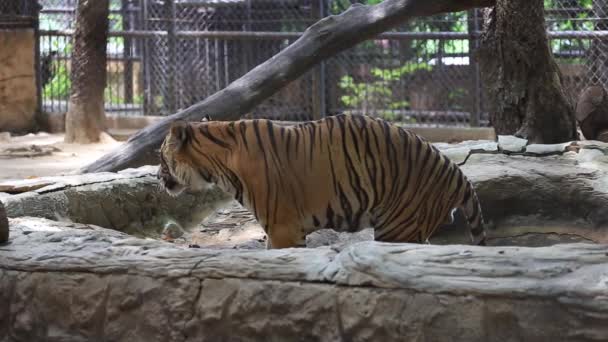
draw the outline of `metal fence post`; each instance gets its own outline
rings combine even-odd
[[[470,118],[470,126],[477,127],[480,125],[481,106],[481,82],[480,69],[475,54],[479,46],[479,35],[480,29],[478,11],[477,9],[467,11],[468,32],[470,37],[469,40],[469,65],[473,74],[471,99],[472,99]]]
[[[48,128],[43,113],[43,100],[42,98],[43,94],[41,74],[41,65],[40,58],[41,60],[40,41],[40,21],[39,19],[41,6],[38,2],[38,0],[32,0],[26,3],[32,6],[31,11],[35,41],[34,55],[35,71],[36,99],[36,108],[35,110],[36,122],[38,129],[46,131]]]
[[[145,37],[141,42],[141,64],[143,83],[142,89],[143,91],[143,102],[142,106],[143,111],[143,115],[151,115],[150,107],[151,97],[149,83],[150,85],[149,76],[149,63],[150,57],[148,56],[149,46],[149,37]],[[140,10],[138,14],[141,27],[145,32],[148,28],[147,22],[148,4],[147,0],[140,0]]]
[[[124,63],[124,73],[123,77],[124,81],[124,103],[133,103],[133,71],[132,40],[129,36],[125,36],[124,39],[123,51]],[[130,0],[121,0],[121,12],[122,16],[123,30],[128,31],[133,31],[133,25],[131,15]]]
[[[177,79],[176,74],[177,63],[176,46],[176,15],[175,0],[164,0],[165,8],[164,13],[167,17],[166,20],[168,21],[167,30],[168,66],[167,87],[165,108],[172,114],[176,111],[177,106],[176,89],[177,91],[176,83]]]
[[[312,99],[313,119],[317,120],[323,118],[326,113],[326,88],[325,90],[326,80],[325,63],[323,60],[319,65],[314,68],[312,72]],[[317,0],[312,2],[312,14],[314,19],[322,19],[326,14],[326,0]]]

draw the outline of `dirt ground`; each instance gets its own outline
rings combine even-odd
[[[54,134],[42,133],[8,137],[8,133],[0,133],[0,180],[30,178],[44,176],[51,176],[67,174],[80,168],[95,160],[122,143],[116,141],[108,135],[103,135],[101,143],[84,145],[76,144],[67,144],[63,142],[64,134]],[[23,155],[31,155],[28,157]]]

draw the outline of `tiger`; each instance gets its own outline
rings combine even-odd
[[[374,240],[384,242],[428,243],[428,239],[442,224],[452,222],[454,210],[463,210],[472,244],[485,245],[486,234],[479,200],[472,185],[458,166],[444,155],[433,145],[414,133],[381,119],[361,115],[342,114],[291,126],[284,126],[265,119],[226,121],[205,120],[198,122],[174,121],[160,148],[160,164],[157,175],[161,187],[174,197],[185,191],[199,191],[217,186],[231,195],[242,205],[251,211],[266,233],[266,249],[298,247],[306,247],[305,236],[324,227],[340,231],[355,232],[369,227],[374,229]]]

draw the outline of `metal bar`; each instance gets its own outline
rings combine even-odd
[[[201,38],[214,39],[267,39],[290,40],[297,39],[302,36],[303,32],[279,32],[259,31],[255,32],[233,31],[175,31],[176,38],[191,39],[197,39]],[[464,40],[468,40],[472,37],[479,37],[482,32],[461,33],[463,32],[386,32],[375,37],[371,40],[384,39],[398,40],[427,39]],[[580,39],[603,38],[608,37],[608,30],[602,31],[550,31],[547,33],[550,39]],[[140,37],[167,36],[169,32],[158,30],[154,31],[134,30],[132,31],[113,31],[109,32],[109,37]],[[74,30],[41,30],[41,35],[66,36],[71,36]]]
[[[292,40],[300,38],[304,32],[284,32],[262,31],[251,32],[237,31],[192,31],[182,30],[175,32],[176,37],[186,39],[197,39],[201,38],[214,39],[265,39]],[[389,32],[378,35],[375,39],[411,40],[412,39],[444,39],[465,40],[469,39],[471,35],[467,33],[453,32]],[[109,37],[138,37],[167,36],[169,32],[161,30],[148,31],[144,30],[123,31],[113,31],[109,32]],[[57,35],[71,36],[75,30],[43,30],[41,34],[48,35]]]
[[[326,61],[322,61],[319,65],[319,76],[321,81],[319,85],[319,106],[321,110],[321,117],[325,117],[328,112],[328,108],[326,99],[327,93],[327,82]],[[321,17],[323,18],[329,15],[329,5],[327,0],[319,0],[321,7]]]
[[[601,31],[558,31],[548,32],[549,38],[554,39],[581,39],[604,38],[608,38],[608,30],[603,30]]]
[[[222,1],[212,2],[200,2],[200,0],[198,1],[181,1],[176,3],[177,6],[183,7],[187,7],[191,6],[196,7],[214,8],[221,7],[232,7],[238,4],[237,1],[228,1],[220,2]],[[241,0],[239,1],[238,1],[241,5],[245,5],[246,0]]]
[[[133,74],[132,51],[132,41],[131,37],[124,37],[123,49],[124,59],[124,73],[123,77],[124,81],[124,100],[127,104],[133,102]],[[122,0],[121,3],[122,15],[123,29],[130,31],[133,27],[129,12],[130,6],[129,0]]]
[[[480,68],[476,58],[474,58],[475,51],[479,48],[479,37],[472,35],[469,41],[469,64],[473,72],[472,106],[470,116],[470,124],[473,128],[479,126],[481,110],[481,81]],[[469,25],[468,26],[469,32],[478,32],[480,27],[479,22],[479,18],[477,9],[467,11]]]
[[[68,7],[44,7],[40,12],[40,14],[74,14],[76,10],[76,8]],[[110,8],[109,13],[114,14],[121,14],[123,10],[111,9]],[[136,8],[132,8],[128,10],[130,11],[128,12],[136,12],[140,9]]]
[[[119,54],[112,54],[108,53],[107,57],[107,61],[129,61],[134,62],[132,61],[137,61],[141,58],[137,57],[132,57],[126,58]],[[53,59],[58,60],[68,60],[68,62],[71,58],[69,57],[57,56]],[[53,36],[49,36],[47,37],[51,37]]]
[[[224,73],[224,87],[226,87],[231,81],[229,75],[230,66],[229,59],[229,53],[227,43],[228,45],[228,41],[224,40],[226,41],[223,41],[223,53]]]
[[[211,1],[203,2],[199,1],[180,1],[176,3],[177,6],[182,7],[189,7],[187,6],[196,7],[214,8],[221,7],[226,7],[245,6],[247,0],[243,0],[219,1]],[[283,5],[291,5],[296,6],[300,4],[300,0],[284,0],[280,3]],[[276,2],[270,1],[265,1],[270,5],[276,5]],[[253,0],[260,3],[264,1],[264,0]]]
[[[152,115],[157,114],[151,110],[153,101],[153,97],[151,93],[151,88],[150,63],[151,55],[149,54],[150,48],[149,49],[150,41],[142,38],[142,60],[143,82],[143,111],[144,115]],[[142,1],[141,5],[143,9],[140,14],[140,19],[141,25],[146,31],[148,27],[147,19],[149,15],[148,10],[148,0],[140,0]]]
[[[276,39],[280,40],[289,39],[297,39],[303,34],[299,32],[268,32],[260,31],[256,32],[234,31],[180,31],[176,33],[180,38],[187,39],[209,38],[226,40],[231,39],[247,39],[251,40],[260,39]]]
[[[175,34],[182,38],[208,38],[231,39],[282,39],[286,39],[291,40],[300,38],[304,32],[283,32],[261,31],[254,32],[232,31],[179,31]],[[471,34],[458,32],[388,32],[378,35],[375,39],[392,39],[396,40],[425,39],[468,39]]]
[[[167,36],[167,31],[140,30],[136,30],[132,31],[110,31],[108,35],[110,37],[153,37],[158,36],[160,37]],[[74,30],[41,30],[41,35],[58,36],[63,36],[70,37],[74,34]]]
[[[220,85],[220,72],[219,59],[220,61],[219,54],[219,43],[217,39],[214,39],[214,60],[213,58],[214,63],[216,88],[216,91],[220,91],[222,88]]]
[[[325,114],[324,101],[324,85],[323,85],[325,81],[323,73],[324,73],[322,62],[315,66],[312,72],[312,115],[313,119],[317,120],[322,118]],[[317,0],[312,2],[312,18],[319,20],[323,17],[323,0]]]
[[[167,97],[165,107],[170,113],[176,112],[176,91],[177,89],[176,84],[177,80],[176,69],[177,61],[176,38],[176,26],[175,19],[176,15],[175,0],[165,0],[165,14],[171,19],[168,25],[167,31],[168,61],[168,78],[166,95]]]
[[[32,22],[36,20],[36,17],[33,15],[10,15],[0,14],[0,20],[8,20],[23,21]]]
[[[36,99],[36,119],[38,128],[42,130],[48,130],[48,126],[47,128],[43,116],[42,97],[43,93],[42,89],[41,70],[41,65],[40,58],[41,60],[40,45],[39,18],[39,11],[40,7],[37,0],[32,0],[35,21],[34,22],[35,48],[35,54],[34,58],[35,68]]]
[[[564,7],[560,8],[549,8],[545,9],[545,13],[547,14],[558,13],[566,13],[570,14],[570,13],[574,14],[585,13],[593,13],[592,9],[576,7]]]
[[[241,64],[242,65],[242,69],[241,73],[244,75],[252,68],[253,60],[253,45],[249,42],[242,42],[243,52],[244,57]],[[246,0],[246,22],[243,26],[243,32],[252,32],[252,0]]]

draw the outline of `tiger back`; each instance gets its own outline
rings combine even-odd
[[[233,194],[238,201],[253,212],[268,235],[268,248],[304,246],[306,234],[322,228],[353,232],[372,226],[376,240],[390,242],[425,242],[450,216],[453,209],[462,209],[468,222],[473,243],[484,244],[485,234],[480,206],[475,191],[458,166],[446,157],[432,145],[413,133],[383,120],[360,115],[337,115],[320,120],[287,127],[278,125],[268,120],[244,120],[233,122],[179,123],[173,125],[161,149],[161,165],[159,175],[165,188],[172,185],[199,190],[204,184],[213,183]]]

